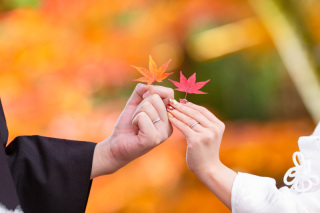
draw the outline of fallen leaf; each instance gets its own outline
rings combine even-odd
[[[149,59],[149,70],[145,69],[145,68],[133,66],[135,68],[144,76],[134,80],[135,81],[145,82],[149,85],[154,83],[155,82],[161,82],[170,75],[174,73],[165,73],[166,70],[171,60],[171,59],[160,67],[161,68],[157,68],[157,66],[150,54]]]
[[[188,93],[199,94],[208,94],[199,90],[200,89],[207,83],[211,80],[210,79],[206,81],[202,82],[197,82],[196,84],[196,73],[194,73],[188,80],[182,73],[182,71],[180,71],[180,82],[172,81],[174,80],[168,79],[178,88],[174,89],[182,92],[186,92],[186,97],[187,96]],[[185,100],[186,98],[185,96]]]

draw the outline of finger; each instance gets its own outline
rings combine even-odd
[[[196,110],[203,114],[203,115],[211,121],[213,122],[220,121],[214,114],[204,107],[200,106],[190,102],[188,102],[185,104],[184,105]]]
[[[198,111],[189,107],[184,104],[182,104],[173,99],[170,100],[170,105],[177,110],[186,115],[189,117],[190,117],[196,121],[198,121],[202,126],[207,128],[212,126],[212,122],[201,113]]]
[[[154,107],[151,103],[147,101],[148,102],[141,103],[137,108],[133,115],[133,118],[138,114],[142,112],[146,113],[151,120],[151,121],[155,121],[156,120],[159,118],[161,119],[158,113]]]
[[[174,93],[173,89],[161,86],[151,86],[148,88],[148,92],[145,93],[143,98],[147,98],[147,97],[152,95],[155,94],[159,95],[165,104],[165,105],[169,104],[169,102],[170,98],[174,99]]]
[[[139,129],[138,134],[140,142],[145,145],[146,143],[155,141],[156,131],[157,131],[151,120],[148,115],[144,112],[141,112],[135,116],[132,122],[132,124],[138,128]]]
[[[173,126],[174,126],[182,132],[185,136],[185,137],[190,138],[192,134],[195,134],[195,132],[190,129],[187,125],[176,118],[174,117],[169,116],[169,120]]]
[[[141,102],[139,106],[142,106],[147,104],[149,107],[153,107],[156,111],[162,121],[166,121],[168,120],[167,115],[166,107],[163,101],[159,95],[155,94],[154,94],[150,96],[149,96]],[[145,108],[147,108],[146,106]]]
[[[168,105],[168,111],[177,119],[181,122],[185,124],[190,129],[192,129],[197,132],[200,132],[204,130],[204,126],[203,128],[200,124],[196,124],[197,122],[196,120],[184,114],[173,108],[170,108]],[[197,125],[192,125],[195,124]]]
[[[158,94],[154,94],[148,97],[151,99],[149,100],[150,102],[154,107],[158,113],[162,121],[168,121],[166,106],[164,102]]]
[[[140,84],[137,84],[133,92],[126,105],[127,106],[133,106],[135,107],[139,105],[143,99],[143,94],[147,92],[148,88],[148,86],[144,84],[138,83]]]

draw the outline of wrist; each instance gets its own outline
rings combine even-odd
[[[198,170],[192,172],[202,181],[206,181],[207,179],[211,179],[216,176],[216,174],[220,173],[224,168],[224,166],[220,160],[216,160],[218,161],[212,163],[209,165]]]
[[[111,174],[115,172],[122,167],[116,161],[110,150],[110,145],[111,137],[108,137],[108,138],[101,142],[97,144],[94,153],[92,165],[91,179],[92,179],[99,176]]]
[[[207,169],[206,173],[203,173],[201,177],[198,178],[208,187],[208,189],[211,191],[230,209],[231,209],[231,195],[233,183],[236,177],[237,173],[232,170],[219,161],[220,162]]]

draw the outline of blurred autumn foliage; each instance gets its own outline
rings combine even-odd
[[[172,79],[177,80],[181,69],[188,75],[196,72],[198,81],[212,79],[203,89],[209,95],[188,96],[189,100],[206,106],[225,122],[227,127],[221,149],[221,159],[234,170],[275,177],[281,187],[283,174],[292,166],[291,154],[298,149],[296,142],[299,136],[311,134],[314,127],[307,105],[287,72],[269,34],[247,1],[233,0],[178,0],[174,1],[160,0],[42,0],[5,0],[0,2],[0,95],[4,106],[11,139],[19,135],[37,134],[55,137],[98,142],[109,136],[124,105],[135,85],[133,81],[140,75],[130,64],[147,67],[149,53],[159,65],[172,58],[168,70],[173,72]],[[179,132],[175,131],[172,137],[162,145],[114,174],[94,179],[87,209],[87,213],[118,212],[229,212],[223,204],[190,173],[185,163],[185,140]],[[320,25],[319,2],[310,0],[307,4],[299,3],[299,10],[305,14],[302,20],[297,12],[294,20],[300,20],[305,34],[305,40],[311,54],[316,56],[315,62],[319,64],[319,52],[320,34],[318,29]],[[165,81],[163,85],[172,87],[171,82]]]

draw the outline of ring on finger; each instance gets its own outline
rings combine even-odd
[[[195,125],[199,124],[199,122],[197,122],[193,123],[190,127],[192,129]]]
[[[154,124],[160,121],[162,119],[160,117],[158,118],[152,122]]]

